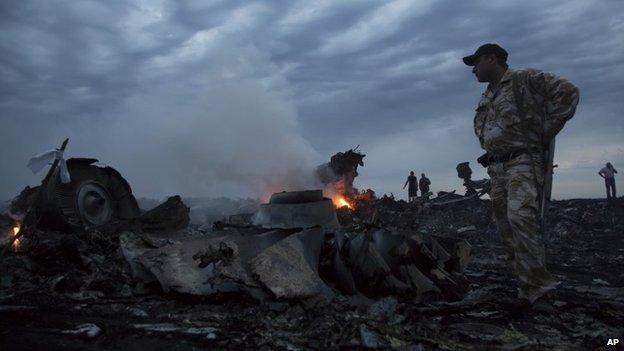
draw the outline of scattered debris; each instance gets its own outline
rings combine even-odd
[[[473,225],[469,226],[463,227],[457,229],[457,233],[460,234],[471,231],[475,231],[478,229]]]
[[[375,319],[379,321],[391,321],[395,314],[398,303],[397,298],[393,296],[389,296],[381,299],[376,302],[369,307],[369,314]]]
[[[33,306],[13,305],[0,305],[0,312],[8,312],[27,311],[38,310],[38,307]]]
[[[118,230],[122,227],[131,228],[138,219],[140,214],[137,202],[127,181],[114,169],[110,167],[97,165],[98,160],[89,158],[70,158],[66,162],[71,179],[69,183],[62,183],[57,172],[44,186],[41,197],[37,197],[40,187],[27,187],[12,201],[9,211],[15,216],[23,216],[32,208],[40,217],[37,224],[39,228],[65,231],[69,232],[86,228],[104,228],[108,226],[107,230],[111,232]]]
[[[141,226],[144,231],[180,230],[186,228],[188,225],[190,220],[189,213],[190,209],[182,201],[181,196],[177,195],[169,198],[163,203],[143,214],[140,218]]]
[[[339,152],[330,158],[330,162],[318,166],[316,172],[319,179],[332,194],[339,194],[351,198],[356,198],[358,194],[358,190],[353,187],[354,178],[358,176],[357,170],[358,166],[364,166],[363,159],[366,155],[357,151],[358,147],[344,152]]]
[[[286,192],[273,194],[268,204],[261,204],[259,210],[253,217],[253,224],[266,228],[308,228],[316,226],[320,226],[326,229],[337,229],[339,225],[333,203],[330,199],[324,198],[321,190],[307,190],[309,191]]]
[[[360,335],[361,344],[364,348],[377,349],[384,348],[388,346],[386,342],[375,332],[369,327],[365,324],[361,324],[359,329]]]
[[[96,325],[92,323],[79,324],[75,329],[71,330],[65,330],[61,332],[64,334],[69,334],[77,336],[84,336],[88,338],[93,338],[99,336],[102,332],[101,328]]]
[[[20,251],[10,251],[0,265],[0,345],[19,340],[24,349],[88,347],[93,341],[105,349],[131,349],[139,347],[242,349],[337,349],[378,348],[401,349],[592,349],[610,335],[617,335],[617,326],[624,324],[624,274],[613,268],[624,264],[624,248],[620,239],[624,230],[624,206],[620,201],[608,206],[603,200],[576,200],[554,201],[548,211],[546,246],[549,267],[563,282],[555,301],[556,315],[539,308],[512,315],[500,302],[516,295],[516,285],[505,264],[504,250],[492,223],[488,200],[476,199],[432,206],[397,201],[388,196],[357,201],[355,207],[335,209],[340,226],[330,229],[322,226],[270,229],[248,224],[240,225],[227,221],[207,229],[191,224],[181,229],[143,231],[139,228],[105,233],[92,227],[70,232],[37,228],[22,242]],[[11,232],[15,219],[0,216],[0,228],[4,233]],[[463,195],[444,195],[443,202]]]
[[[458,176],[460,179],[464,180],[464,185],[466,189],[465,197],[480,197],[485,194],[490,192],[491,185],[489,179],[476,180],[472,180],[472,170],[469,165],[469,162],[463,162],[458,164],[456,168]]]
[[[591,282],[597,285],[608,286],[611,285],[606,281],[598,278],[594,278]]]
[[[136,317],[145,318],[149,317],[149,314],[143,310],[138,308],[131,307],[127,309],[132,315]]]
[[[164,290],[197,295],[209,295],[226,292],[243,292],[256,297],[265,297],[261,289],[266,288],[274,298],[300,298],[321,295],[329,297],[333,294],[321,277],[331,285],[343,289],[348,296],[360,292],[370,297],[379,296],[411,294],[417,299],[432,291],[452,300],[461,298],[467,290],[466,278],[461,275],[470,260],[470,246],[467,242],[444,239],[447,248],[432,236],[422,237],[411,232],[399,233],[381,229],[366,230],[333,237],[326,237],[324,230],[320,227],[299,231],[300,223],[311,223],[315,216],[311,214],[312,219],[302,218],[289,230],[267,231],[246,235],[236,232],[222,236],[193,239],[157,248],[137,245],[138,235],[126,234],[122,237],[122,249],[137,278],[142,277],[144,283],[150,283],[155,276]],[[276,194],[271,199],[277,205],[306,204],[320,196],[320,191]],[[319,272],[319,262],[324,264],[323,276]]]
[[[270,290],[276,298],[300,298],[316,296],[320,294],[332,295],[330,290],[320,278],[318,272],[319,257],[321,252],[321,245],[323,241],[323,231],[319,228],[313,228],[289,236],[272,245],[253,258],[250,263],[252,272],[266,288]]]

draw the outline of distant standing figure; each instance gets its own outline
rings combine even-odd
[[[417,177],[415,176],[413,171],[411,171],[403,187],[403,190],[409,183],[408,192],[408,201],[411,202],[415,200],[417,196]]]
[[[616,198],[616,190],[615,179],[614,177],[617,172],[614,168],[610,162],[607,162],[605,167],[601,169],[598,173],[603,179],[604,177],[607,196],[607,199]]]
[[[421,196],[425,196],[430,190],[430,186],[431,182],[425,175],[423,172],[421,175],[421,178],[419,182],[419,187],[421,192]]]

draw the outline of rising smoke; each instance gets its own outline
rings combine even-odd
[[[34,93],[21,98],[32,100],[19,102],[21,118],[5,113],[0,118],[3,126],[0,138],[9,142],[12,147],[0,149],[3,164],[13,164],[2,183],[1,198],[13,197],[23,186],[36,184],[40,176],[28,175],[25,165],[32,153],[53,147],[65,137],[69,137],[68,156],[95,157],[119,170],[130,183],[136,195],[157,198],[173,194],[196,196],[264,197],[272,191],[314,187],[315,182],[312,171],[321,158],[301,135],[295,106],[289,94],[290,88],[277,66],[252,43],[234,34],[235,22],[198,32],[172,49],[131,62],[131,68],[112,65],[79,88],[68,89],[67,94],[59,93],[50,109]],[[131,87],[125,86],[116,97],[98,104],[98,87],[107,76],[114,76],[108,80],[132,80]],[[54,84],[66,83],[53,76],[45,88],[51,92],[57,91]],[[29,102],[31,109],[23,108]],[[125,74],[133,77],[118,77]]]
[[[225,49],[220,44],[218,54],[200,62],[194,62],[180,67],[153,67],[165,73],[153,75],[143,83],[137,93],[127,99],[125,115],[114,124],[115,151],[112,156],[139,193],[158,195],[177,193],[188,195],[259,196],[279,185],[281,189],[303,187],[313,183],[312,171],[318,156],[300,134],[295,107],[286,94],[287,84],[280,76],[276,68],[252,46]]]

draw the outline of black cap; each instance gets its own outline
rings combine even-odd
[[[507,60],[508,54],[503,48],[496,44],[491,43],[487,43],[479,47],[473,55],[467,56],[462,59],[464,63],[469,66],[474,66],[479,56],[490,54],[493,54],[505,61]]]

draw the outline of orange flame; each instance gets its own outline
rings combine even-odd
[[[346,206],[347,208],[352,209],[353,207],[343,196],[339,195],[334,195],[332,198],[333,203],[336,208],[341,208]]]
[[[12,229],[11,235],[14,237],[17,236],[20,230],[20,225],[18,222]],[[17,251],[19,248],[20,244],[20,240],[18,237],[13,243],[13,249]]]

